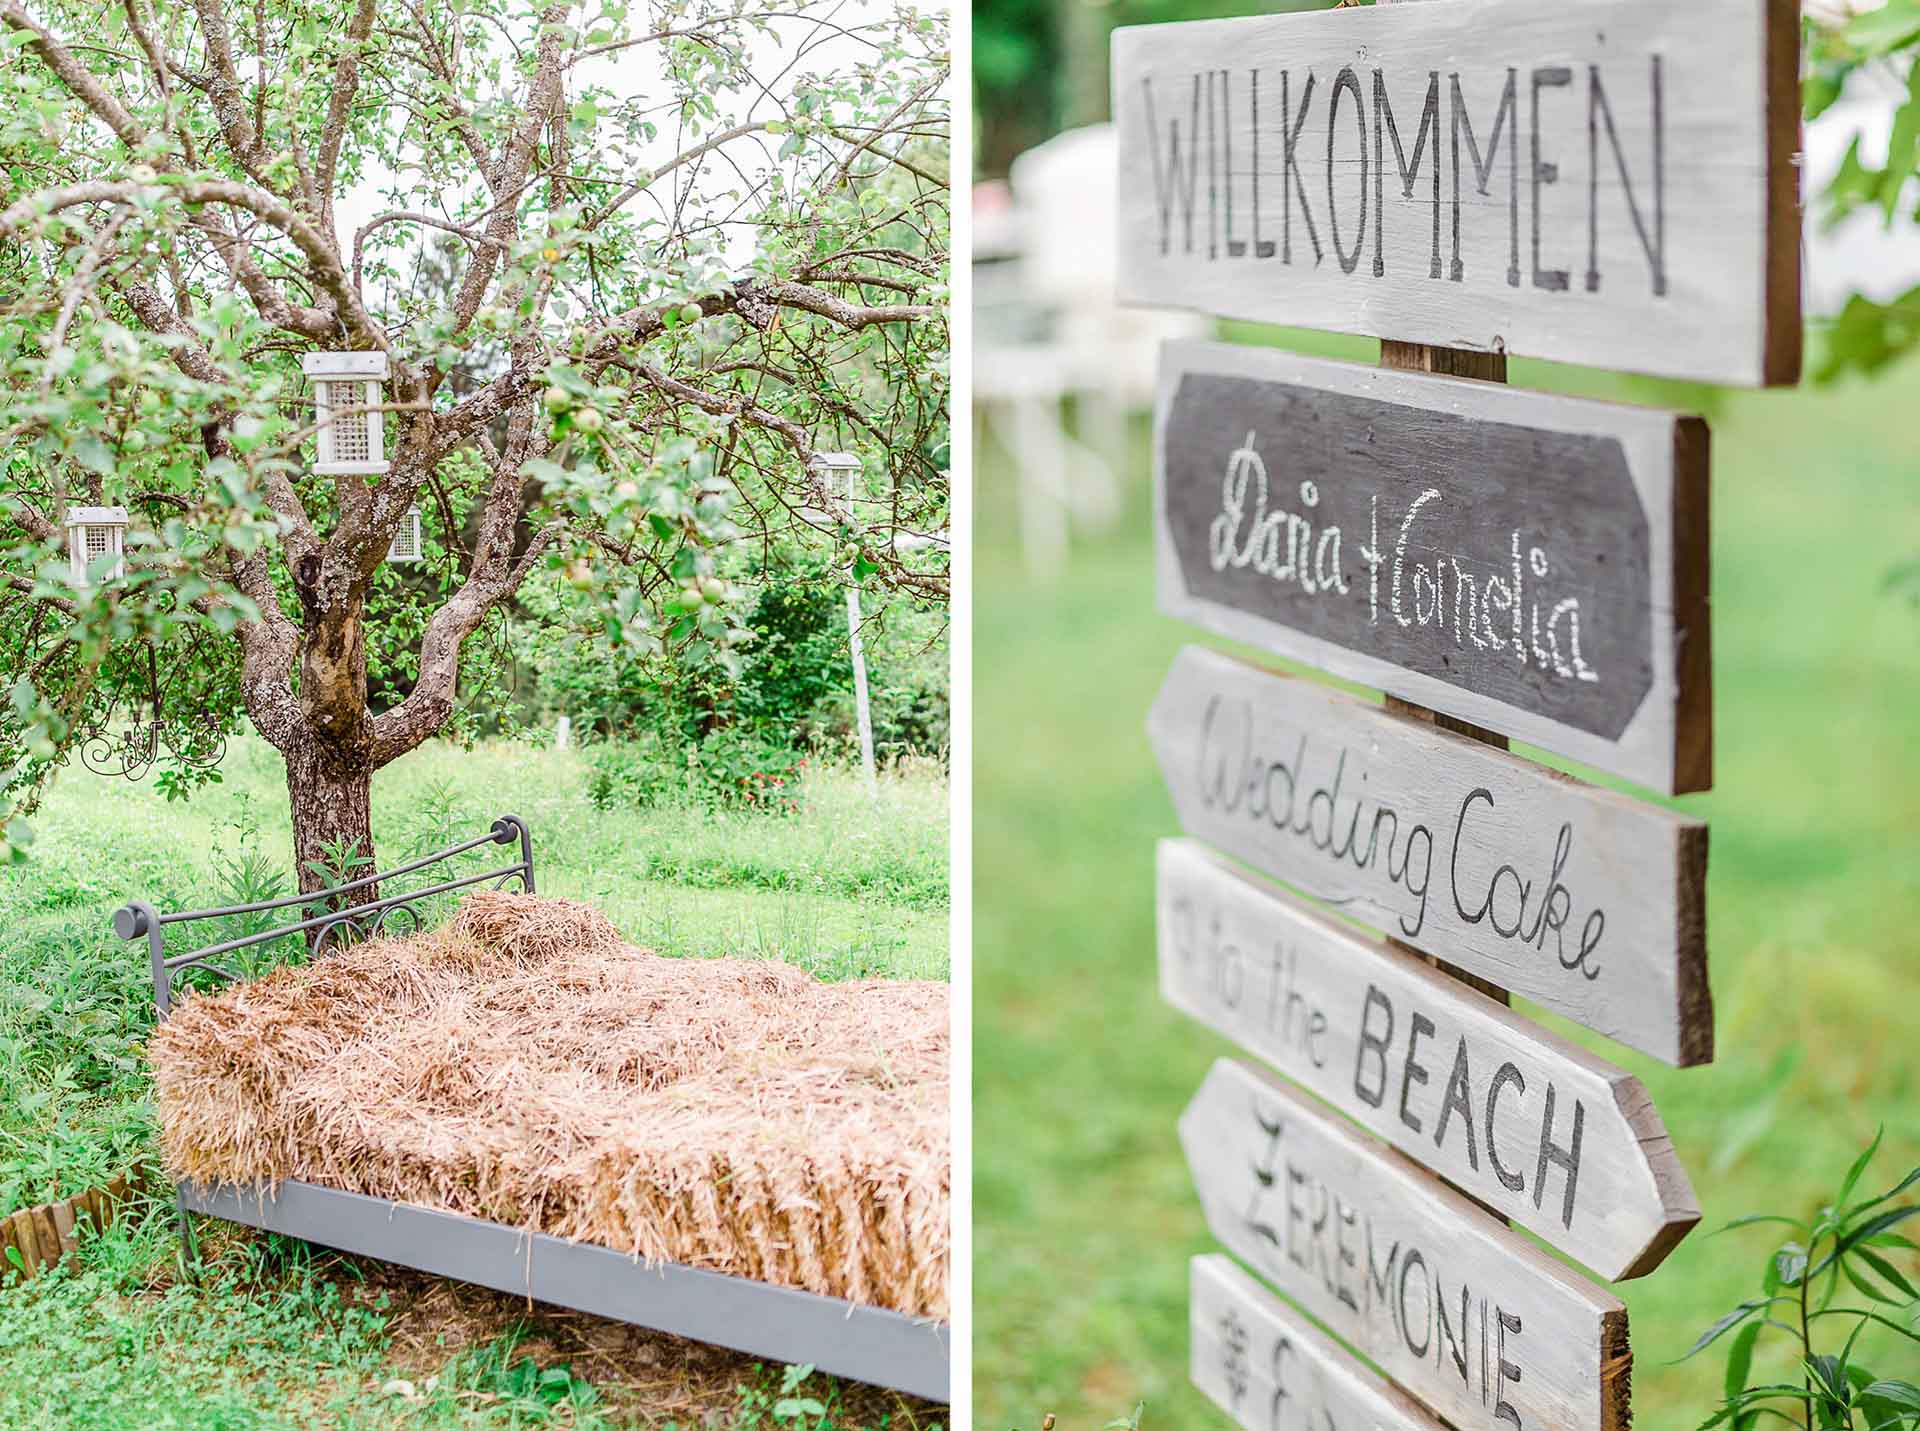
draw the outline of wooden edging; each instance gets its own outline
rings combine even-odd
[[[17,1211],[0,1219],[0,1284],[11,1274],[28,1281],[57,1264],[77,1246],[78,1230],[84,1225],[101,1232],[113,1224],[141,1177],[138,1165],[102,1186],[83,1191],[73,1197]]]

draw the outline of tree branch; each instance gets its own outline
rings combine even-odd
[[[375,0],[359,0],[346,34],[344,48],[336,62],[332,89],[318,153],[315,175],[322,206],[320,216],[323,226],[331,233],[333,226],[333,192],[340,150],[359,85],[359,60],[361,48],[371,32],[375,16]],[[358,266],[358,246],[356,241],[356,277]]]
[[[65,86],[102,120],[129,149],[137,150],[147,143],[149,136],[137,120],[57,38],[30,17],[16,0],[0,0],[0,21],[13,29],[33,36],[27,46]]]
[[[385,351],[391,351],[385,333],[367,313],[329,241],[280,197],[238,182],[219,180],[190,179],[170,183],[165,187],[185,204],[222,204],[250,211],[285,234],[301,251],[319,288],[332,298],[350,336],[365,339]],[[141,186],[128,181],[91,181],[29,195],[0,212],[0,237],[14,237],[33,221],[81,204],[105,202],[129,203],[139,194]]]

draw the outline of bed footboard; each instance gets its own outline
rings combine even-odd
[[[396,913],[410,920],[409,931],[421,927],[420,901],[478,884],[499,888],[515,878],[526,893],[536,892],[530,830],[522,818],[510,814],[497,819],[486,833],[395,868],[319,890],[251,904],[163,913],[146,901],[131,901],[113,915],[114,932],[125,941],[147,938],[158,1017],[164,1020],[171,1011],[176,983],[185,970],[199,968],[229,981],[240,977],[235,971],[214,961],[220,956],[296,934],[308,935],[311,954],[316,958],[349,942],[387,934]],[[289,921],[170,955],[167,949],[168,929],[283,910],[294,913]],[[381,888],[489,844],[507,845],[518,841],[519,860],[499,867],[442,879],[397,894]]]

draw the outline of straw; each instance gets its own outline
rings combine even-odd
[[[947,986],[924,982],[821,983],[794,967],[762,961],[668,959],[628,946],[600,913],[581,903],[506,892],[472,894],[445,928],[406,939],[382,939],[181,1003],[149,1042],[167,1166],[173,1177],[252,1184],[293,1179],[452,1211],[638,1254],[930,1317],[947,1315],[949,1166]]]

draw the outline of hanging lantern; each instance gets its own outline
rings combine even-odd
[[[819,452],[814,454],[810,466],[817,472],[823,473],[858,471],[862,469],[862,463],[858,455],[841,452]]]
[[[388,472],[390,464],[384,459],[383,414],[375,409],[337,417],[333,414],[347,408],[377,408],[381,400],[381,385],[389,375],[387,356],[380,352],[318,352],[302,356],[302,371],[314,381],[318,446],[316,472],[323,475],[346,474],[374,475]]]
[[[418,562],[424,558],[421,508],[417,503],[409,506],[398,529],[391,540],[387,557],[388,562]]]
[[[110,581],[124,577],[124,538],[128,517],[126,509],[121,507],[76,507],[68,507],[65,522],[72,577],[76,585],[83,588],[91,585],[90,569],[95,561],[110,554],[113,560],[104,577]]]

